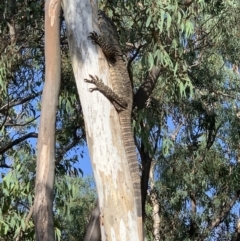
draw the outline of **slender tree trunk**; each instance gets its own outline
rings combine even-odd
[[[55,237],[54,233],[53,212],[53,191],[55,168],[55,126],[60,84],[60,43],[59,41],[60,35],[59,31],[60,27],[59,13],[60,15],[60,0],[46,0],[45,7],[45,67],[46,65],[45,74],[45,83],[43,91],[40,123],[38,141],[37,168],[35,189],[34,212],[34,220],[35,224],[36,240],[41,241],[54,241]]]
[[[160,235],[160,228],[161,220],[159,214],[160,210],[160,206],[158,198],[158,194],[155,188],[155,184],[154,175],[155,167],[156,163],[154,162],[151,163],[150,174],[150,185],[151,189],[150,198],[152,206],[152,211],[153,227],[153,231],[154,241],[159,241],[161,240]]]
[[[101,241],[100,221],[99,219],[100,215],[100,211],[98,203],[98,199],[95,206],[95,207],[92,212],[91,215],[90,221],[89,221],[86,232],[86,237],[85,235],[84,241]]]
[[[138,221],[134,199],[133,188],[126,156],[122,140],[121,132],[118,114],[110,102],[99,91],[89,92],[89,88],[93,86],[84,82],[84,79],[89,78],[89,74],[96,75],[102,79],[104,83],[111,87],[109,69],[107,62],[100,48],[92,44],[87,38],[89,32],[94,31],[99,32],[97,20],[97,1],[81,0],[63,0],[63,7],[66,24],[73,69],[84,116],[86,133],[89,150],[99,198],[101,236],[102,240],[142,241],[142,227],[138,227]]]

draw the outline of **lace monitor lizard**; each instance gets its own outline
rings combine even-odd
[[[111,20],[107,17],[103,11],[98,11],[98,20],[99,28],[101,33],[91,32],[88,38],[92,40],[92,43],[100,46],[106,57],[110,65],[110,71],[113,90],[107,86],[96,76],[89,75],[91,79],[85,79],[85,82],[95,84],[96,88],[91,88],[90,91],[98,90],[109,99],[117,111],[119,115],[120,122],[123,142],[130,170],[134,191],[135,201],[137,209],[137,214],[140,219],[142,215],[141,193],[140,184],[139,168],[131,124],[131,117],[133,97],[132,85],[130,80],[125,62],[123,58],[123,54],[120,46],[118,34],[115,26]]]

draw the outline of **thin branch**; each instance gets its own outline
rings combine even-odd
[[[91,216],[89,222],[87,226],[86,235],[84,239],[84,241],[90,241],[88,240],[95,241],[99,241],[101,240],[100,217],[100,209],[98,204],[98,200],[97,199],[95,207],[92,211]]]
[[[214,133],[209,137],[211,137],[211,141],[210,139],[207,144],[206,149],[209,150],[215,141],[217,135],[219,130],[222,125],[221,124],[223,123],[220,123],[218,127],[213,131]]]
[[[24,103],[36,97],[41,95],[42,92],[39,92],[39,93],[29,96],[23,99],[19,100],[12,101],[12,102],[5,105],[0,108],[0,113],[2,113],[10,108]]]
[[[190,238],[193,238],[194,237],[198,234],[199,228],[196,222],[193,217],[196,213],[197,209],[196,208],[197,205],[197,201],[194,193],[190,192],[190,196],[189,194],[191,201],[191,210],[192,216],[190,220],[190,225],[189,234]]]
[[[149,178],[151,191],[150,194],[150,199],[152,206],[152,213],[153,227],[153,231],[154,241],[160,241],[160,228],[161,220],[159,214],[160,209],[160,205],[158,195],[158,193],[155,187],[155,181],[154,174],[156,163],[157,162],[152,162],[151,164]]]
[[[171,135],[171,139],[175,142],[177,136],[181,128],[184,124],[184,120],[183,122],[180,122],[178,126],[175,130]]]
[[[12,167],[6,164],[0,164],[0,168],[12,168]]]
[[[137,56],[138,55],[140,50],[143,46],[144,45],[139,45],[141,46],[138,46],[136,50],[134,51],[136,51],[134,55],[129,59],[127,66],[128,70],[130,68],[131,64]]]
[[[240,100],[240,99],[229,94],[224,93],[220,91],[214,91],[214,90],[212,91],[218,95],[221,95],[227,97],[238,100]]]
[[[226,217],[230,211],[232,207],[239,198],[240,196],[240,190],[239,190],[236,195],[229,204],[224,207],[222,211],[216,219],[211,222],[212,223],[208,225],[208,228],[210,231],[214,228],[218,226]]]
[[[32,216],[34,208],[33,204],[30,208],[29,212],[25,220],[25,224],[27,228],[29,221]],[[16,237],[15,241],[20,241],[21,235],[22,237],[22,231],[20,231],[18,236]]]
[[[235,231],[232,237],[231,241],[239,241],[240,239],[240,218],[238,218],[238,220]]]
[[[139,110],[143,108],[146,102],[152,93],[153,90],[159,77],[162,73],[162,68],[158,66],[154,66],[150,72],[148,74],[143,83],[142,83],[134,97],[134,99],[133,108],[137,108]]]
[[[143,142],[141,141],[140,147],[138,146],[137,146],[141,159],[142,165],[141,182],[141,186],[142,204],[142,208],[143,218],[145,218],[146,212],[145,214],[145,209],[146,199],[148,187],[150,171],[152,160],[148,151]],[[142,126],[144,129],[143,125],[142,120],[140,124],[142,125]]]
[[[207,234],[208,233],[209,233],[221,223],[226,217],[229,213],[231,209],[236,202],[240,197],[240,191],[239,189],[236,193],[235,197],[233,198],[231,202],[226,205],[225,206],[219,214],[217,218],[210,223],[207,227],[203,235],[202,235],[196,240],[201,241],[202,241],[206,238]]]
[[[25,126],[29,124],[34,121],[40,117],[40,115],[38,115],[38,116],[31,120],[23,124],[13,123],[6,123],[4,126],[8,127],[13,126]]]
[[[131,65],[134,60],[138,55],[140,50],[143,46],[144,45],[140,45],[136,50],[135,54],[129,59],[127,66],[128,73],[132,84],[133,84],[133,75],[131,69]]]
[[[0,154],[2,154],[6,152],[6,151],[10,149],[14,146],[24,141],[29,138],[37,138],[38,136],[38,134],[33,132],[27,134],[26,135],[19,138],[13,141],[2,148],[0,150]]]
[[[153,150],[154,155],[157,151],[159,143],[158,143],[160,138],[162,137],[161,134],[161,127],[159,127],[156,133],[157,133],[157,135],[154,141],[155,143]]]
[[[4,114],[4,119],[0,127],[0,129],[4,126],[7,120],[8,116],[8,110],[7,113]],[[1,112],[0,111],[0,113],[1,113]]]
[[[56,158],[55,164],[58,164],[62,159],[65,153],[78,144],[79,142],[83,137],[83,135],[79,137],[75,137],[73,141],[67,146],[62,150],[60,151],[59,152]]]

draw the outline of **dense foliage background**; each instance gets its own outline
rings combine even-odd
[[[160,240],[237,240],[237,231],[236,227],[239,217],[240,135],[239,131],[240,105],[239,101],[240,79],[238,67],[240,58],[240,2],[236,0],[184,0],[111,1],[99,1],[99,6],[112,18],[117,27],[135,92],[153,67],[160,71],[160,75],[156,82],[152,83],[153,93],[144,106],[136,107],[133,112],[133,123],[137,147],[144,178],[146,167],[152,165],[153,175],[147,191],[145,228],[149,240],[154,240],[154,224],[153,209],[157,202],[158,207]],[[41,93],[44,82],[44,1],[18,0],[0,2],[0,176],[0,240],[8,241],[21,236],[21,240],[34,240],[34,224],[30,217],[34,196],[37,130],[39,117],[41,113]],[[56,233],[63,240],[83,240],[85,230],[96,196],[92,178],[82,178],[85,139],[83,118],[69,58],[64,17],[62,12],[61,39],[62,61],[62,78],[56,129],[56,177],[54,209]],[[154,193],[156,202],[151,202]]]

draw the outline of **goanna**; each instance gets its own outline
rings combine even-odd
[[[101,33],[100,35],[95,32],[91,32],[89,36],[93,43],[99,45],[104,53],[110,65],[110,70],[113,90],[104,84],[101,79],[96,76],[89,75],[91,79],[85,79],[86,82],[95,84],[97,86],[95,88],[91,88],[90,91],[98,90],[109,99],[116,109],[119,115],[120,122],[123,142],[130,170],[134,191],[135,201],[137,209],[137,213],[138,217],[142,217],[141,191],[140,186],[139,166],[138,165],[136,150],[131,124],[131,117],[133,97],[132,86],[128,73],[126,65],[124,61],[122,51],[120,46],[118,34],[116,28],[111,20],[106,16],[104,12],[100,11],[98,13],[98,20],[99,28]]]

